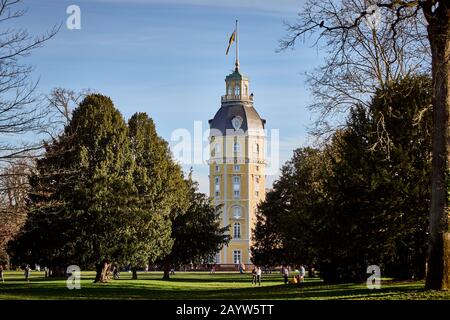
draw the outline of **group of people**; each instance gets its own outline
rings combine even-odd
[[[297,283],[299,284],[304,282],[304,278],[306,274],[306,270],[304,266],[302,265],[301,265],[298,270],[298,274],[294,276],[292,280],[290,282],[289,279],[289,275],[290,271],[288,266],[282,266],[281,271],[282,274],[284,279],[284,283],[287,284],[292,283],[296,284]]]
[[[255,284],[256,286],[257,282],[260,287],[261,283],[261,279],[262,269],[258,266],[255,265],[252,271],[252,285]]]
[[[35,267],[33,270],[29,264],[25,264],[20,267],[20,268],[23,272],[24,277],[25,281],[30,281],[32,270],[40,272],[41,271],[45,272],[44,273],[44,278],[48,278],[52,276],[52,270],[47,267],[42,268],[38,265],[35,265]],[[4,264],[0,264],[0,282],[5,282],[4,277],[4,273],[6,269],[6,268]]]
[[[304,282],[304,278],[306,274],[305,266],[301,265],[298,270],[298,274],[294,276],[292,280],[289,282],[290,267],[283,265],[281,268],[281,272],[283,276],[285,284],[293,283],[297,283],[299,284]],[[261,280],[262,270],[260,266],[255,265],[252,271],[252,284],[261,286]],[[25,280],[29,281],[31,270],[30,266],[26,265],[24,268],[24,272]],[[114,265],[113,271],[113,275],[114,279],[119,279],[120,275],[118,267]],[[0,264],[0,281],[4,283],[4,266]],[[245,269],[245,265],[241,264],[239,267],[239,272],[244,273]],[[215,273],[216,266],[214,264],[209,273]],[[175,274],[175,271],[173,267],[170,271],[170,274]],[[47,277],[48,268],[44,268]]]
[[[289,280],[290,270],[291,269],[287,266],[283,265],[280,270],[283,276],[284,282],[286,284],[292,283],[297,284],[303,283],[305,281],[304,279],[306,275],[306,271],[305,266],[301,265],[298,270],[298,274],[294,276],[292,280]],[[261,285],[261,282],[262,268],[256,265],[255,265],[252,271],[252,285],[255,284]]]

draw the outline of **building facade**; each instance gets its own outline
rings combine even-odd
[[[259,202],[265,199],[265,135],[264,131],[265,120],[260,117],[253,105],[253,94],[249,93],[249,79],[240,73],[238,60],[236,62],[236,69],[225,78],[226,89],[225,94],[221,98],[221,106],[215,115],[213,119],[209,120],[210,130],[210,150],[209,169],[210,195],[214,200],[215,204],[221,206],[221,222],[223,226],[230,226],[231,242],[216,256],[216,263],[222,266],[235,266],[241,264],[251,265],[250,248],[252,244],[251,238],[256,218],[256,209]]]

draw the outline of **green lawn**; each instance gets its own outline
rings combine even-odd
[[[25,282],[22,273],[16,272],[5,272],[5,283],[0,283],[0,299],[162,299],[166,300],[173,299],[181,300],[192,299],[323,299],[450,299],[450,292],[424,291],[422,282],[406,282],[396,283],[384,282],[380,290],[369,290],[364,285],[348,284],[326,286],[318,279],[307,279],[303,285],[284,285],[280,274],[263,275],[263,281],[261,287],[252,286],[250,273],[242,275],[235,273],[218,273],[211,275],[206,272],[179,272],[168,281],[161,280],[163,273],[157,272],[139,273],[139,280],[131,280],[131,273],[121,272],[121,280],[112,280],[104,284],[92,284],[94,272],[82,272],[81,290],[67,290],[65,279],[50,280],[43,278],[43,272],[33,272],[29,283]]]

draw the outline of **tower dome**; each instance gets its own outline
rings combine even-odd
[[[263,131],[265,126],[265,120],[261,118],[253,106],[253,94],[249,94],[249,79],[240,73],[236,67],[236,70],[225,78],[226,86],[226,94],[221,97],[221,107],[216,113],[213,119],[209,120],[210,128],[212,130],[218,130],[223,136],[230,132],[240,129],[244,132],[250,133]]]

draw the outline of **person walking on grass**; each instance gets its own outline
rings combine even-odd
[[[282,272],[284,279],[284,283],[287,284],[289,283],[289,268],[288,270],[287,266],[283,266],[282,268]]]
[[[302,264],[299,269],[299,283],[303,283],[304,282],[304,278],[306,274],[306,271],[304,266]]]
[[[4,268],[2,264],[0,264],[0,280],[3,284],[4,282]]]
[[[252,285],[255,284],[256,286],[256,274],[257,266],[254,266],[252,270]]]
[[[27,266],[26,264],[24,274],[26,282],[27,281],[29,281],[29,280],[31,269],[28,264]]]
[[[258,285],[261,286],[261,280],[262,270],[261,268],[257,266],[256,269],[256,273],[255,286],[257,281],[258,283]]]

